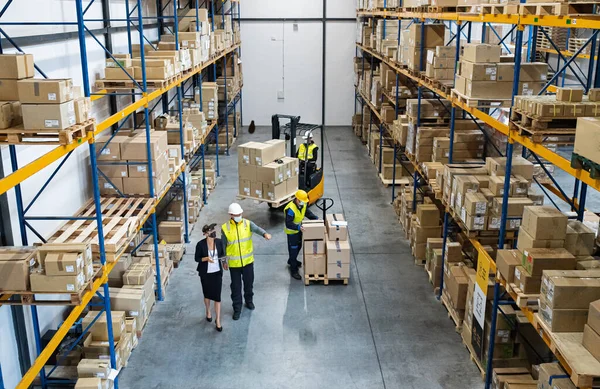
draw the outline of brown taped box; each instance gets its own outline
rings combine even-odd
[[[136,178],[147,178],[149,174],[147,161],[134,164],[128,166],[128,173],[127,177]],[[156,177],[160,175],[160,173],[167,169],[168,172],[168,159],[166,153],[162,153],[156,160],[152,160],[152,169],[151,176]],[[155,188],[156,191],[159,188]]]
[[[268,184],[274,184],[274,185],[284,182],[284,167],[276,162],[272,162],[264,166],[256,166],[256,181],[261,182]]]
[[[268,183],[263,183],[263,198],[273,201],[284,199],[284,198],[291,193],[287,193],[287,184],[284,182],[278,183],[280,184],[275,185]]]
[[[440,214],[439,210],[436,205],[430,204],[418,204],[417,207],[417,211],[416,213],[419,220],[420,225],[424,227],[435,227],[439,226],[440,222]]]
[[[74,388],[77,389],[109,389],[110,385],[110,381],[108,380],[102,379],[98,377],[84,377],[82,378],[78,378]]]
[[[522,265],[528,273],[534,276],[541,276],[544,270],[574,270],[576,266],[576,258],[565,249],[563,248],[529,248],[523,251],[522,261]]]
[[[518,250],[498,250],[496,257],[496,263],[498,270],[502,276],[508,283],[512,283],[514,279],[514,271],[515,267],[520,266],[522,259],[522,253]]]
[[[583,90],[581,89],[571,88],[557,87],[556,96],[557,101],[568,102],[581,102],[583,98]]]
[[[17,86],[18,80],[8,79],[0,79],[0,101],[12,101],[19,100],[18,88]]]
[[[66,276],[48,276],[39,272],[35,272],[30,275],[31,292],[54,292],[77,293],[85,285],[85,275],[82,273]]]
[[[347,241],[326,241],[327,263],[343,263],[347,264],[350,263],[351,255],[350,243]]]
[[[422,32],[421,29],[422,28],[421,24],[411,24],[409,31],[409,46],[420,47],[421,45],[421,37],[423,33],[424,39],[423,47],[430,48],[438,46],[443,46],[444,44],[445,26],[442,24],[431,24],[423,25],[426,31]]]
[[[583,345],[596,359],[600,361],[600,335],[593,329],[589,325],[585,325],[584,327],[582,343]]]
[[[504,389],[504,385],[505,379],[511,377],[520,376],[531,377],[531,375],[526,368],[494,368],[492,378],[492,389]]]
[[[122,160],[147,161],[148,157],[147,150],[147,141],[145,133],[141,133],[131,137],[124,137],[119,139],[120,151],[120,157]],[[151,159],[154,160],[165,154],[168,148],[168,135],[166,131],[152,131],[150,137],[150,151]]]
[[[559,364],[560,363],[544,363],[539,365],[538,382],[538,389],[576,389],[575,385],[572,382],[569,377],[561,378],[557,378],[560,376],[568,376]]]
[[[257,166],[253,165],[241,164],[239,164],[238,169],[239,178],[242,179],[256,182],[257,180]]]
[[[479,193],[467,193],[465,196],[464,207],[467,213],[471,215],[485,215],[487,211],[487,200],[483,194]]]
[[[549,306],[545,296],[541,295],[539,299],[539,314],[552,332],[582,332],[588,319],[588,309],[557,309]]]
[[[304,230],[303,233],[303,240],[325,240],[326,236],[325,230],[326,232],[324,221],[318,220],[306,220],[302,222],[302,226]]]
[[[501,47],[497,45],[493,45],[472,43],[468,43],[463,46],[463,52],[462,59],[468,61],[475,63],[496,63],[500,62]]]
[[[71,79],[24,79],[17,82],[19,101],[24,104],[60,104],[69,101],[73,99],[73,88]]]
[[[239,194],[243,196],[251,196],[251,181],[246,179],[241,179],[240,177],[239,184]]]
[[[350,263],[334,262],[336,263],[327,262],[327,275],[329,279],[348,279],[350,276]]]
[[[324,240],[305,240],[303,246],[303,252],[306,254],[316,255],[321,254],[325,254],[326,252],[326,244]]]
[[[309,275],[322,275],[326,273],[327,264],[326,259],[326,254],[316,254],[316,255],[304,253],[304,274]]]
[[[589,306],[589,311],[588,320],[587,324],[596,332],[600,332],[600,300],[596,300],[598,301],[591,302]]]
[[[514,270],[514,282],[518,288],[520,288],[523,293],[528,294],[539,294],[541,287],[541,276],[533,276],[528,273],[523,266],[516,266]]]
[[[123,178],[117,177],[110,177],[110,183],[101,176],[98,178],[99,184],[100,194],[104,196],[109,196],[113,195],[120,196],[124,191]]]
[[[44,260],[44,269],[47,276],[57,276],[77,274],[83,271],[85,263],[84,259],[81,253],[70,253],[67,252],[63,253],[48,253]]]
[[[29,279],[30,269],[35,265],[36,261],[35,252],[33,248],[28,248],[9,247],[5,248],[0,248],[0,291],[24,291],[29,290]]]
[[[466,298],[468,287],[468,278],[462,266],[451,266],[449,269],[449,276],[444,275],[445,287],[451,300],[453,307],[458,310],[465,310]]]
[[[76,124],[75,106],[72,100],[61,104],[22,104],[23,122],[24,129],[29,130],[51,129],[62,130],[72,126]]]
[[[123,183],[122,193],[127,194],[136,195],[134,194],[143,195],[150,195],[149,184],[149,178],[145,177],[124,177],[120,179]],[[153,181],[154,193],[155,196],[163,190],[170,178],[168,169],[164,169],[163,171],[159,172],[157,176],[152,178]]]
[[[343,241],[348,239],[348,231],[347,222],[342,214],[328,214],[326,216],[327,238],[332,241],[339,240]]]
[[[77,374],[79,378],[107,378],[110,372],[110,361],[98,359],[87,359],[83,358],[85,359],[81,359],[77,366]]]
[[[522,252],[525,250],[533,248],[562,248],[566,245],[564,240],[547,240],[535,239],[524,230],[522,225],[519,228],[519,233],[518,237],[517,248]]]
[[[507,215],[510,217],[519,217],[523,214],[525,207],[532,206],[533,202],[531,199],[524,197],[509,197],[507,207]],[[494,197],[492,204],[492,208],[496,214],[501,214],[504,199],[501,197]]]
[[[578,118],[577,122],[574,149],[573,152],[582,157],[586,158],[595,163],[600,164],[600,118]]]
[[[522,223],[523,229],[531,236],[535,239],[558,240],[564,240],[566,236],[568,217],[553,207],[549,206],[531,206],[524,209]]]
[[[91,328],[90,332],[94,340],[101,340],[108,341],[109,337],[107,325],[107,320],[106,313],[102,312]],[[121,334],[126,331],[125,324],[125,311],[111,311],[112,327],[114,340],[117,341],[121,338]],[[99,313],[96,311],[90,311],[82,320],[82,326],[85,330],[96,318]]]
[[[476,81],[497,81],[497,65],[494,63],[475,63],[468,61],[460,61],[459,66],[459,75],[464,78],[469,80]]]
[[[545,272],[541,290],[541,294],[545,295],[546,301],[550,307],[562,309],[589,309],[589,304],[600,299],[600,278],[581,278],[563,277],[557,276],[548,278]],[[593,271],[577,271],[583,274],[593,272]]]
[[[35,75],[33,54],[2,54],[0,57],[0,79],[18,79],[31,78]]]
[[[260,198],[264,198],[266,197],[263,190],[263,185],[261,182],[253,181],[250,186],[250,195],[251,197]]]

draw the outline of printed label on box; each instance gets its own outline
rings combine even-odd
[[[101,155],[109,155],[111,154],[110,149],[106,148],[101,151]]]
[[[59,126],[59,121],[57,120],[45,120],[45,125],[44,123],[45,128],[55,128]]]
[[[72,273],[76,270],[75,269],[73,265],[68,265],[65,267],[65,271],[68,273]]]
[[[73,284],[67,284],[66,287],[67,290],[70,291],[74,291],[75,289],[75,285]]]
[[[48,100],[52,101],[56,101],[57,99],[57,97],[55,93],[48,93]]]
[[[137,171],[140,172],[145,172],[147,171],[147,167],[143,165],[139,165],[141,166],[137,166]]]

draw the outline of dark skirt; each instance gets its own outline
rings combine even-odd
[[[204,298],[217,302],[221,302],[222,278],[222,272],[216,272],[212,273],[208,273],[200,276]]]

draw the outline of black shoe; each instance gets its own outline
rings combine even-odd
[[[206,321],[208,322],[212,322],[212,317],[206,317]]]
[[[301,275],[297,272],[293,272],[295,273],[291,273],[291,277],[297,280],[301,280],[302,279]]]
[[[255,309],[255,304],[254,306],[253,302],[247,302],[245,305],[248,309],[253,310]]]
[[[302,267],[302,262],[301,261],[297,261],[297,267],[300,268]]]
[[[221,327],[217,326],[216,325],[216,329],[218,332],[222,332],[223,328],[221,325]]]
[[[233,313],[233,320],[239,320],[240,316],[241,316],[241,312],[239,311],[237,311]]]

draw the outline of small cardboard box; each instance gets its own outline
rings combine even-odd
[[[98,377],[87,377],[83,378],[78,378],[75,385],[75,389],[108,389],[108,380],[104,380]]]
[[[94,340],[108,341],[109,339],[106,314],[104,311],[93,324],[90,331]],[[111,314],[112,323],[114,340],[117,341],[121,338],[121,334],[126,331],[125,320],[125,311],[112,311]],[[98,315],[98,311],[90,311],[82,320],[82,325],[84,329],[90,325]]]
[[[523,226],[519,226],[519,233],[518,237],[517,248],[522,252],[525,250],[533,248],[563,248],[565,244],[565,240],[547,240],[535,239],[528,234],[523,228]]]
[[[523,228],[529,235],[535,239],[556,240],[564,240],[566,236],[568,217],[553,207],[549,206],[529,206],[524,208],[522,223]]]
[[[591,327],[594,331],[599,332],[600,332],[600,300],[596,300],[598,301],[591,302],[589,306],[589,311],[587,325]]]
[[[467,193],[465,196],[464,207],[467,213],[471,215],[484,215],[487,213],[487,209],[488,203],[486,198],[483,194],[479,193]]]
[[[440,214],[439,210],[436,205],[432,204],[418,204],[417,207],[417,217],[421,226],[426,227],[436,227],[440,225]]]
[[[556,378],[558,377],[567,375],[558,363],[544,363],[539,365],[538,389],[576,389],[570,378]]]
[[[564,247],[572,254],[576,256],[592,255],[595,247],[595,232],[581,222],[573,220],[569,220],[568,222],[566,238]]]
[[[589,118],[578,118],[577,121],[575,143],[573,152],[596,163],[600,164],[600,118]]]
[[[72,126],[76,124],[76,120],[75,107],[73,101],[69,101],[61,104],[22,104],[23,120],[24,129],[29,130],[51,129],[62,130]]]
[[[73,88],[71,79],[24,79],[17,82],[19,100],[24,104],[60,104],[69,101],[73,99]]]
[[[518,250],[497,250],[496,261],[497,268],[501,275],[508,283],[512,283],[514,279],[514,271],[515,267],[520,266],[522,261],[522,253]]]
[[[303,233],[303,240],[325,240],[326,236],[326,231],[324,221],[320,220],[306,220],[302,222],[302,226],[304,230]]]
[[[328,239],[333,241],[338,240],[343,240],[343,241],[348,239],[348,225],[343,215],[341,214],[327,214],[326,217],[327,235]]]
[[[561,309],[551,308],[548,304],[544,295],[541,295],[539,299],[539,314],[547,324],[552,332],[582,332],[588,319],[588,309]]]
[[[7,79],[0,79],[0,101],[14,101],[19,100],[19,96],[17,84],[19,80]]]
[[[514,283],[520,288],[523,293],[528,294],[536,294],[540,293],[541,285],[541,276],[533,276],[528,273],[523,266],[516,266],[514,272]]]
[[[99,359],[87,359],[83,358],[85,359],[81,359],[77,366],[77,374],[79,378],[99,378],[103,379],[107,378],[110,372],[110,361],[103,360]]]
[[[288,195],[287,190],[287,186],[285,182],[283,182],[278,184],[274,185],[270,183],[263,183],[263,198],[274,201],[282,199]]]
[[[350,263],[350,243],[347,241],[326,241],[327,263]]]
[[[593,329],[589,325],[585,325],[584,327],[582,343],[583,345],[596,359],[600,361],[600,335]]]
[[[327,266],[327,274],[329,279],[348,279],[350,276],[350,263],[345,263],[337,262],[333,263],[328,261]]]
[[[500,62],[501,47],[497,45],[471,43],[464,44],[462,59],[468,61],[475,63],[496,63]]]
[[[528,273],[534,276],[541,276],[544,269],[545,270],[574,270],[576,267],[576,258],[565,249],[563,248],[529,248],[523,251],[522,261],[522,265]]]
[[[36,261],[35,251],[33,249],[23,248],[12,247],[0,249],[0,291],[24,291],[29,290],[29,279],[30,269],[35,265]]]
[[[0,79],[18,79],[31,78],[35,75],[33,54],[2,54],[0,57]]]
[[[582,278],[560,277],[545,277],[543,285],[542,294],[544,294],[547,303],[551,308],[568,309],[589,309],[589,304],[600,299],[600,278]]]
[[[321,240],[305,240],[303,246],[304,254],[316,255],[325,254],[326,252],[326,246],[325,241]]]
[[[568,102],[581,102],[583,98],[583,90],[581,89],[571,88],[557,87],[556,99],[557,101]]]
[[[83,271],[85,263],[82,253],[71,253],[67,252],[63,253],[54,252],[46,254],[44,261],[44,269],[47,276],[57,276],[77,274]]]
[[[446,290],[455,309],[460,310],[464,310],[466,305],[466,299],[468,288],[468,278],[462,267],[464,266],[451,266],[448,270],[448,274],[444,274],[444,279],[446,286]]]
[[[307,254],[305,251],[304,256],[304,274],[309,275],[322,275],[326,274],[327,263],[326,262],[326,254],[320,254],[315,255],[311,254]]]
[[[81,272],[75,275],[63,276],[48,276],[39,272],[35,272],[30,275],[31,291],[36,292],[55,292],[76,293],[85,285],[85,275]]]

